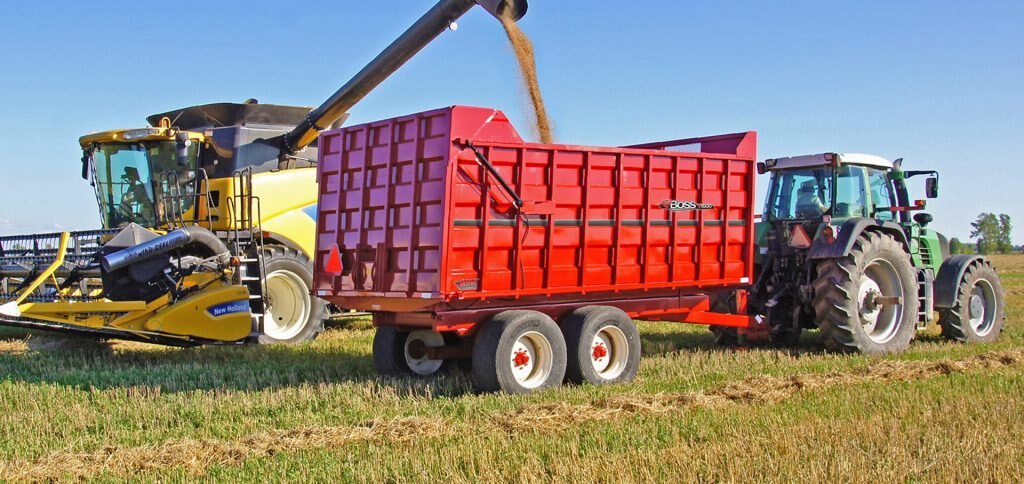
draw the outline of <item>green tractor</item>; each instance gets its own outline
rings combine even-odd
[[[928,227],[934,218],[925,211],[925,200],[911,201],[906,180],[924,175],[926,198],[938,198],[938,173],[934,171],[903,171],[901,159],[894,162],[872,155],[830,153],[768,160],[758,165],[759,172],[772,174],[763,220],[757,226],[757,277],[750,295],[751,307],[765,319],[773,343],[792,344],[804,329],[818,328],[827,350],[876,354],[896,353],[906,350],[917,333],[935,321],[936,311],[943,335],[952,340],[964,342],[988,342],[997,339],[1005,323],[1004,295],[996,269],[981,256],[950,255],[948,239]],[[736,340],[736,333],[715,327],[719,340]]]

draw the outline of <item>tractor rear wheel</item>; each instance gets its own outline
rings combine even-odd
[[[300,343],[314,340],[323,329],[323,321],[326,316],[326,302],[311,295],[313,280],[312,264],[309,259],[297,251],[283,246],[275,245],[267,245],[263,252],[266,280],[265,285],[266,309],[263,325],[263,333],[258,337],[259,344]]]
[[[816,321],[827,349],[840,352],[858,352],[868,354],[898,353],[906,350],[915,336],[919,305],[916,273],[902,244],[889,235],[865,231],[857,240],[850,254],[846,257],[822,261],[817,268],[817,277],[814,283]]]
[[[961,280],[957,293],[957,298],[953,307],[941,310],[939,323],[942,329],[942,335],[948,339],[967,343],[990,342],[997,340],[1005,321],[1005,297],[998,274],[989,262],[983,261],[968,268]]]

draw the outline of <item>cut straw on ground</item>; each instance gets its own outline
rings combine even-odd
[[[191,475],[201,475],[212,467],[237,465],[248,459],[306,450],[336,448],[360,442],[376,441],[394,443],[462,434],[466,432],[497,431],[512,434],[527,432],[552,433],[565,431],[578,424],[637,415],[675,412],[690,408],[713,408],[730,405],[778,403],[802,393],[834,387],[873,383],[910,381],[994,369],[1017,368],[1024,366],[1024,349],[1014,349],[943,361],[881,361],[860,369],[822,374],[806,374],[783,377],[763,376],[725,384],[707,392],[668,393],[643,395],[617,395],[582,404],[561,403],[523,406],[512,411],[485,417],[492,428],[481,427],[475,422],[456,423],[436,418],[411,417],[388,420],[375,420],[358,426],[318,427],[264,432],[231,441],[185,439],[138,447],[110,447],[90,453],[56,452],[35,461],[15,461],[0,465],[0,480],[39,481],[67,479],[78,480],[103,474],[127,478],[145,472],[181,468]]]

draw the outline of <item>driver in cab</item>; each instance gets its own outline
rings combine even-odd
[[[801,184],[798,193],[796,207],[796,215],[800,217],[814,217],[823,215],[828,210],[829,206],[823,203],[818,194],[817,184],[813,181],[806,181]]]

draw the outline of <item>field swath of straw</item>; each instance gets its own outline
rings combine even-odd
[[[169,349],[130,343],[98,344],[0,329],[0,481],[104,479],[173,480],[340,479],[374,481],[558,480],[567,481],[844,479],[853,481],[968,480],[1020,482],[1024,475],[1024,321],[1024,256],[995,256],[1008,297],[1008,324],[999,343],[969,347],[945,342],[934,332],[921,335],[908,354],[884,358],[823,354],[812,332],[796,348],[737,351],[715,348],[704,327],[643,323],[644,362],[636,383],[613,387],[570,387],[531,396],[473,395],[466,374],[453,373],[429,380],[376,378],[370,359],[371,330],[366,320],[340,321],[314,344],[296,347]]]

